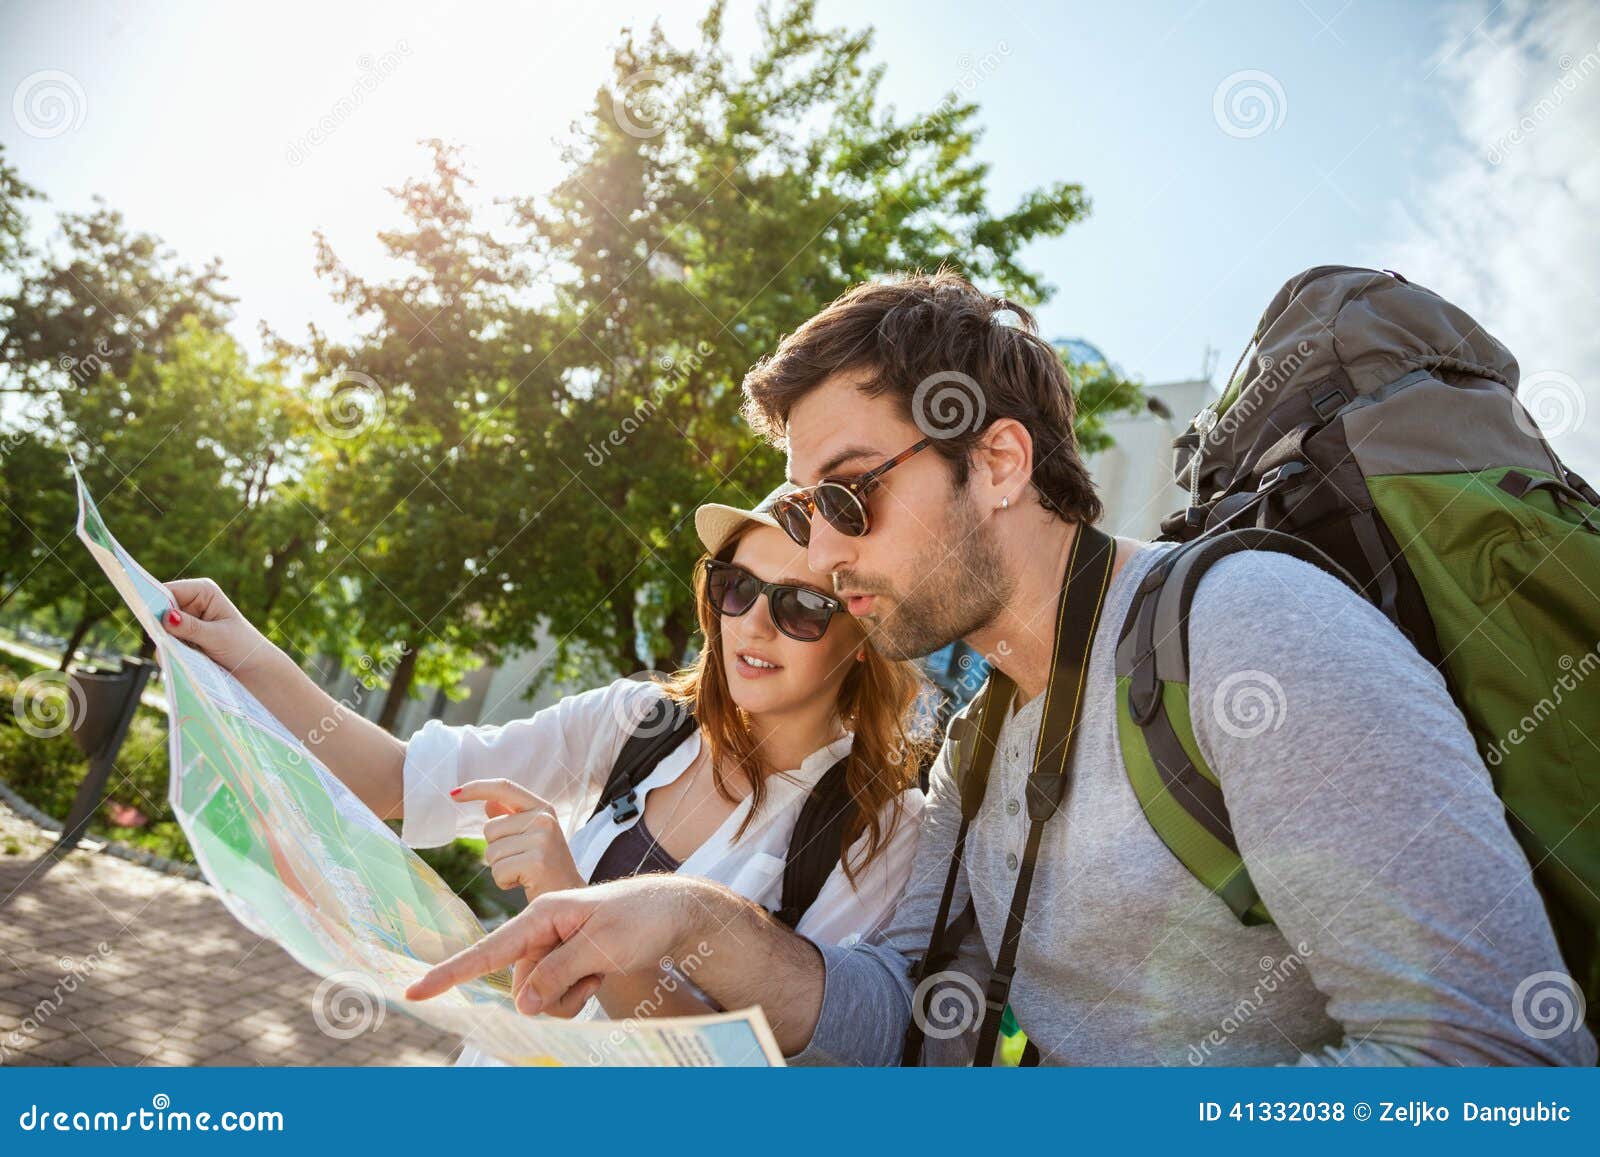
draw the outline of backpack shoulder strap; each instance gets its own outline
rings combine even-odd
[[[848,757],[835,763],[814,786],[799,814],[787,853],[782,886],[782,906],[774,915],[792,929],[816,898],[841,856],[844,833],[853,804],[846,779]],[[636,788],[672,750],[681,744],[698,726],[692,708],[665,697],[655,702],[623,744],[591,819],[610,808],[615,823],[624,823],[639,813]]]
[[[966,840],[971,824],[983,802],[1001,722],[1015,689],[1008,679],[991,674],[967,710],[953,718],[947,730],[951,769],[960,790],[962,815],[939,904],[931,930],[928,946],[920,960],[913,961],[911,978],[916,982],[914,1002],[930,999],[929,982],[946,972],[959,954],[960,946],[977,922],[970,896],[964,909],[952,920],[951,911],[963,864]],[[924,1018],[914,1015],[908,1025],[902,1048],[902,1067],[920,1067],[925,1036]]]
[[[623,744],[591,819],[610,807],[615,823],[623,823],[637,815],[639,810],[635,790],[663,758],[683,742],[698,727],[692,704],[683,704],[664,695],[654,703]]]
[[[1360,594],[1360,588],[1346,571],[1312,544],[1288,534],[1257,528],[1243,528],[1205,536],[1171,551],[1151,568],[1137,589],[1123,623],[1116,655],[1119,739],[1130,782],[1143,811],[1162,840],[1192,874],[1219,896],[1242,923],[1254,926],[1271,920],[1243,864],[1217,776],[1200,753],[1189,712],[1188,622],[1194,596],[1208,569],[1224,558],[1244,550],[1268,550],[1289,555],[1328,571]]]
[[[850,756],[846,756],[831,767],[813,788],[802,808],[789,843],[782,880],[781,906],[773,915],[792,930],[816,899],[827,879],[842,858],[844,833],[854,805],[845,776]]]

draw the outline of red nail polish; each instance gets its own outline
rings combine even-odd
[[[182,616],[176,609],[167,611],[166,620],[169,626],[179,626],[182,620]]]
[[[449,793],[452,797],[457,795],[461,792],[462,788],[458,787],[459,788],[451,789]]]

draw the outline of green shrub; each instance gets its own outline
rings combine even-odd
[[[102,834],[107,838],[128,846],[138,848],[173,861],[183,863],[194,863],[194,857],[191,848],[181,827],[176,820],[150,823],[146,826],[129,828],[106,825]]]
[[[484,841],[459,839],[448,845],[429,849],[418,849],[417,853],[480,918],[513,914],[521,908],[523,899],[520,893],[513,895],[499,889],[484,861]]]
[[[193,853],[168,801],[169,762],[166,715],[143,705],[137,710],[106,787],[106,801],[136,808],[150,820],[141,827],[113,827],[103,806],[90,827],[91,834],[145,850],[180,863],[194,863]],[[36,808],[59,820],[65,819],[87,770],[87,761],[68,733],[42,738],[24,732],[11,708],[19,678],[16,670],[0,664],[0,774],[0,778]],[[481,918],[510,913],[520,907],[520,899],[498,890],[483,863],[483,841],[461,840],[441,848],[421,850],[419,854]],[[59,699],[64,709],[66,692],[49,689],[46,694]]]

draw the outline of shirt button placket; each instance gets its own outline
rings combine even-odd
[[[1019,767],[1023,764],[1024,756],[1023,746],[1019,740],[1013,740],[1009,748],[1009,759],[1014,768]],[[1009,817],[1018,817],[1021,810],[1020,801],[1013,796],[1006,801],[1006,811]],[[1015,873],[1019,870],[1019,858],[1015,852],[1008,852],[1005,861],[1008,872]],[[1023,821],[1018,820],[1019,825]]]

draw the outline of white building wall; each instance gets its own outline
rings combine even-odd
[[[1107,422],[1107,429],[1116,442],[1110,449],[1091,455],[1086,464],[1100,489],[1106,512],[1101,528],[1116,535],[1148,540],[1159,537],[1161,519],[1187,505],[1187,490],[1174,482],[1172,441],[1186,429],[1191,418],[1214,397],[1209,383],[1203,379],[1147,386],[1145,393],[1165,405],[1173,417],[1167,420],[1147,410],[1137,414],[1118,414]]]

